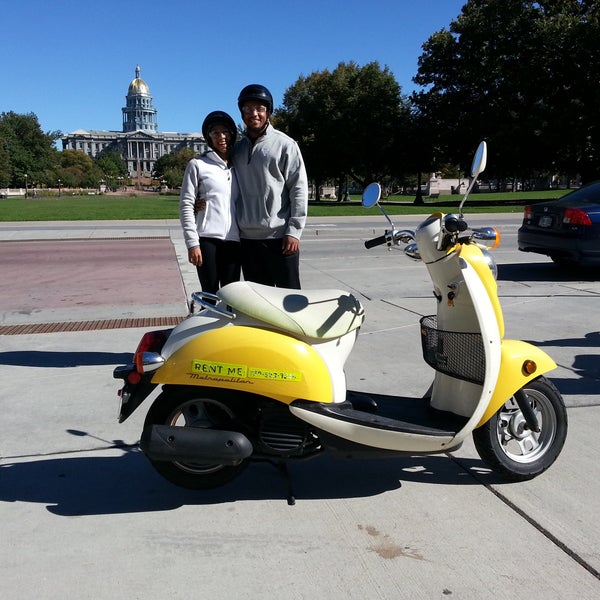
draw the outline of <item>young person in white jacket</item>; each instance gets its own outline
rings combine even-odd
[[[298,144],[292,138],[270,126],[269,118],[273,110],[273,99],[268,89],[262,85],[252,84],[243,88],[238,97],[238,104],[246,129],[246,136],[236,144],[232,158],[240,188],[240,195],[237,213],[242,249],[242,270],[245,279],[267,285],[296,289],[300,288],[299,264],[300,238],[305,225],[308,205],[308,187],[306,170]]]
[[[214,111],[207,115],[202,126],[202,133],[210,149],[197,158],[191,160],[186,167],[181,190],[179,212],[190,263],[196,266],[202,290],[214,294],[220,287],[240,279],[241,258],[238,228],[236,218],[236,202],[239,191],[234,171],[229,162],[230,152],[236,139],[236,127],[234,121],[226,112]],[[197,199],[201,199],[199,211],[196,204]]]

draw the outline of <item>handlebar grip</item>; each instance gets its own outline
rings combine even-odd
[[[382,245],[387,243],[387,240],[385,235],[381,235],[383,236],[380,236],[364,242],[365,248],[369,249],[374,247],[377,246]]]

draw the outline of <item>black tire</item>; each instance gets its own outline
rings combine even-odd
[[[534,432],[529,429],[514,397],[510,399],[499,409],[487,423],[472,432],[476,448],[481,458],[494,470],[510,481],[523,481],[531,479],[542,473],[552,465],[560,453],[566,438],[568,425],[566,408],[559,392],[551,382],[542,376],[526,384],[523,389],[540,425],[540,432]]]
[[[198,388],[191,390],[173,390],[163,391],[153,403],[145,419],[144,428],[153,425],[163,425],[223,429],[227,429],[236,418],[236,404],[227,390],[216,390],[212,388]],[[166,479],[177,486],[194,490],[209,489],[221,486],[231,481],[242,473],[249,464],[249,459],[245,459],[234,465],[212,464],[152,460],[148,457],[154,468]]]
[[[550,255],[551,260],[557,265],[561,267],[574,268],[578,268],[578,263],[575,259],[571,258],[561,255]]]

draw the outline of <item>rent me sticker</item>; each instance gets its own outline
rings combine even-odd
[[[247,377],[247,367],[244,365],[205,361],[201,360],[192,360],[192,371],[195,373],[201,373],[206,375],[210,375],[224,377]]]
[[[210,377],[235,378],[257,379],[284,382],[297,382],[302,380],[302,373],[270,369],[268,368],[249,367],[245,365],[217,362],[207,361],[196,359],[192,361],[192,371],[193,373]]]

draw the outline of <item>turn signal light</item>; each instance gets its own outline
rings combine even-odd
[[[490,247],[493,249],[497,248],[500,244],[501,240],[501,236],[499,230],[495,228],[492,228],[496,235],[496,238],[492,246]]]
[[[138,371],[133,371],[128,374],[127,378],[127,382],[133,385],[134,385],[138,384],[141,380],[142,377]]]
[[[165,330],[158,330],[145,333],[139,343],[135,353],[133,361],[136,367],[137,373],[142,373],[149,369],[144,367],[146,362],[144,354],[152,353],[159,357],[160,357],[160,352],[172,329],[167,329]]]
[[[532,360],[527,360],[523,363],[522,367],[522,371],[524,375],[530,375],[534,374],[537,370],[537,364]]]

